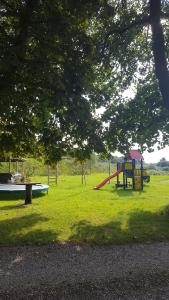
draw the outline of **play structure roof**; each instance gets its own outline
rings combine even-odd
[[[132,159],[139,160],[144,159],[140,151],[138,150],[130,150],[128,153],[127,157],[128,159]]]

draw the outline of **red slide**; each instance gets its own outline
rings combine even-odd
[[[96,190],[100,189],[101,187],[105,185],[108,181],[114,177],[116,177],[122,170],[123,169],[118,169],[117,171],[110,176],[105,179],[100,183],[96,186],[93,188]]]

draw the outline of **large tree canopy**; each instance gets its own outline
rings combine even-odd
[[[169,79],[168,64],[168,47],[169,5],[168,1],[156,0],[142,1],[124,0],[119,1],[111,0],[107,2],[107,11],[104,6],[100,12],[100,26],[97,26],[97,18],[92,26],[96,28],[96,33],[99,37],[98,41],[100,46],[100,52],[103,63],[103,67],[107,67],[108,62],[113,72],[110,71],[114,76],[113,80],[117,83],[117,77],[122,81],[124,87],[130,83],[136,76],[146,74],[150,72],[155,73],[159,86],[163,101],[165,107],[169,109],[169,88],[168,83]],[[121,78],[116,74],[121,72]]]
[[[98,52],[98,64],[96,70],[98,87],[102,96],[101,100],[106,108],[103,119],[108,125],[105,131],[105,138],[111,148],[123,151],[134,143],[138,143],[143,148],[147,146],[150,150],[152,145],[157,142],[162,146],[168,143],[169,115],[169,81],[168,60],[169,46],[168,42],[169,30],[169,2],[160,0],[144,0],[140,1],[126,0],[111,0],[106,2],[106,5],[100,9],[98,17],[92,20],[91,25],[91,32],[96,37]],[[124,91],[128,89],[133,89],[135,95],[134,99],[125,97]]]
[[[136,0],[68,0],[25,0],[21,1],[1,0],[0,5],[0,101],[1,105],[0,116],[0,135],[1,153],[14,153],[45,152],[48,160],[59,160],[63,153],[67,151],[71,152],[74,145],[89,153],[93,150],[98,152],[103,151],[103,143],[108,146],[109,151],[117,149],[123,151],[137,141],[141,146],[151,148],[154,143],[159,141],[163,145],[168,143],[169,121],[168,113],[169,107],[168,37],[169,33],[169,2],[164,0]],[[124,97],[124,90],[133,88],[135,92],[134,99]],[[96,117],[95,108],[105,107],[105,111],[101,119]]]
[[[44,149],[51,159],[59,159],[63,153],[76,144],[82,147],[84,144],[97,151],[103,145],[99,139],[100,123],[94,116],[94,110],[97,99],[90,103],[87,96],[93,84],[93,69],[92,62],[94,53],[92,39],[87,33],[88,23],[94,12],[98,11],[99,1],[82,1],[31,0],[17,1],[5,0],[0,2],[1,21],[0,26],[1,37],[0,48],[0,99],[1,103],[0,120],[0,136],[1,152],[25,153]]]

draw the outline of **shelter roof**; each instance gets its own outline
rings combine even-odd
[[[139,160],[144,159],[140,151],[141,150],[129,150],[127,157],[128,159],[132,159]]]
[[[8,158],[0,157],[0,162],[23,162],[27,159],[21,158]]]

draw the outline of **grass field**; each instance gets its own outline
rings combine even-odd
[[[101,190],[96,191],[92,189],[99,181],[105,178],[105,174],[94,174],[87,177],[87,185],[82,187],[80,176],[64,177],[60,177],[58,187],[54,186],[51,187],[48,195],[37,197],[33,199],[33,204],[28,206],[23,205],[24,201],[21,199],[9,199],[6,194],[0,194],[0,245],[35,244],[40,244],[56,242],[73,241],[100,244],[117,244],[148,241],[160,241],[169,240],[169,176],[152,176],[150,183],[146,185],[143,192],[116,190],[114,187],[114,181],[104,186]],[[35,178],[43,182],[47,182],[47,178]]]

